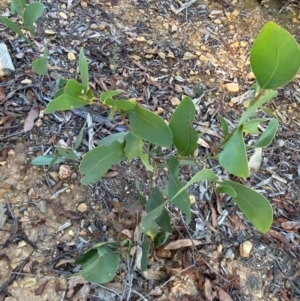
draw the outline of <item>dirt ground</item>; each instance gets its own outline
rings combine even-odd
[[[132,263],[124,262],[113,282],[105,285],[97,285],[70,276],[79,269],[73,262],[95,242],[132,238],[138,223],[137,212],[139,204],[134,183],[139,180],[143,193],[147,196],[151,178],[139,161],[125,162],[116,166],[98,183],[86,187],[80,184],[80,175],[77,164],[68,164],[71,171],[70,177],[61,180],[59,164],[51,168],[32,166],[30,161],[38,155],[51,152],[60,140],[68,144],[79,132],[85,121],[85,115],[89,112],[94,122],[93,133],[95,140],[117,130],[108,124],[98,121],[100,115],[107,119],[107,111],[96,108],[86,108],[63,114],[43,115],[43,109],[55,94],[55,80],[60,77],[78,78],[77,61],[80,48],[84,47],[90,70],[90,84],[96,94],[107,89],[119,89],[127,98],[135,98],[168,120],[184,94],[195,99],[194,86],[200,85],[204,95],[198,100],[195,127],[202,135],[203,141],[199,148],[199,156],[205,154],[220,138],[221,129],[216,115],[220,114],[235,124],[243,109],[243,102],[254,80],[249,63],[249,52],[254,39],[267,20],[275,21],[293,34],[300,43],[300,12],[296,6],[300,2],[263,1],[260,5],[256,0],[235,1],[199,0],[188,6],[188,1],[171,0],[159,1],[142,0],[74,1],[69,8],[66,0],[42,1],[45,6],[44,16],[38,22],[34,39],[36,47],[41,51],[49,39],[49,76],[39,77],[31,70],[31,62],[41,55],[0,24],[1,39],[9,48],[16,71],[10,78],[2,78],[0,84],[0,245],[0,301],[26,300],[91,300],[95,301],[128,300],[182,300],[235,301],[246,300],[257,301],[300,300],[299,242],[300,238],[300,152],[299,132],[300,118],[300,74],[286,87],[279,89],[279,94],[270,107],[280,122],[280,128],[273,143],[263,154],[263,162],[259,173],[253,175],[246,182],[269,199],[274,209],[274,221],[270,231],[265,235],[258,233],[229,198],[220,205],[209,189],[201,184],[193,186],[188,193],[196,200],[192,206],[193,220],[188,226],[179,212],[170,207],[174,229],[168,242],[191,238],[202,242],[194,248],[179,244],[172,250],[159,249],[151,251],[147,273],[135,270]],[[36,100],[40,111],[32,130],[26,133],[22,130],[27,116]],[[168,180],[163,170],[157,177],[155,185],[163,187]],[[88,149],[88,135],[86,132],[80,152],[85,153]],[[253,246],[244,258],[242,253],[245,242]],[[233,82],[239,91],[230,89]],[[122,125],[115,119],[115,125]],[[222,172],[218,165],[215,170]]]

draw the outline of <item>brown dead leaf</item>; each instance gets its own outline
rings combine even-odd
[[[73,296],[72,300],[75,301],[84,301],[88,300],[88,296],[90,291],[90,285],[88,284],[84,284],[77,293]]]
[[[61,287],[59,279],[56,279],[55,282],[55,292],[57,293],[61,291],[62,290]]]
[[[3,88],[4,87],[0,87],[0,101],[4,100],[5,96],[5,92]]]
[[[48,280],[47,280],[39,286],[35,291],[35,295],[37,296],[41,296],[43,293],[46,286],[48,282]]]
[[[217,226],[217,214],[216,210],[211,203],[211,207],[210,205],[212,212],[212,225],[215,229]]]
[[[104,178],[111,178],[115,177],[119,175],[119,172],[115,170],[111,170],[113,171],[110,171],[103,175]]]
[[[224,290],[220,289],[218,293],[219,299],[221,301],[233,301],[232,299]]]
[[[31,273],[32,272],[33,262],[32,261],[28,261],[25,265],[23,269],[23,272],[27,273]]]
[[[165,245],[164,250],[174,250],[186,247],[201,245],[203,244],[203,242],[199,240],[193,240],[193,241],[190,239],[179,239],[181,240],[174,241],[170,243],[166,246]]]
[[[59,261],[55,266],[55,268],[57,268],[61,266],[62,265],[69,263],[74,263],[75,261],[75,259],[63,259],[59,260]]]
[[[267,234],[269,234],[273,237],[277,239],[283,243],[283,245],[288,249],[286,250],[290,250],[292,247],[288,240],[281,234],[278,232],[274,230],[270,229]]]
[[[210,301],[212,300],[212,290],[211,283],[209,279],[205,278],[204,287],[204,294],[207,300]]]
[[[55,213],[66,216],[66,217],[71,219],[73,220],[82,218],[82,215],[76,212],[77,211],[66,210],[61,207],[57,205],[53,202],[49,200],[45,199],[45,200],[47,204]]]
[[[39,107],[35,97],[33,99],[33,106],[29,112],[26,118],[24,125],[24,132],[28,132],[29,131],[33,128],[35,120],[39,115]]]

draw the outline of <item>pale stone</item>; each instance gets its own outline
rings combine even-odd
[[[159,52],[158,55],[161,59],[165,59],[165,53],[161,52]]]
[[[169,30],[169,23],[163,23],[163,25],[162,25],[165,30]]]
[[[45,34],[52,35],[56,34],[56,32],[52,30],[46,29],[45,32]]]
[[[84,203],[82,203],[77,206],[77,210],[82,213],[86,212],[87,210],[88,209],[86,204]]]
[[[13,156],[15,155],[14,149],[13,151],[12,149],[8,151],[8,155]]]
[[[67,55],[69,61],[72,61],[76,60],[76,56],[71,52],[70,51]]]
[[[172,51],[169,51],[167,55],[168,58],[175,58],[175,57]]]
[[[172,25],[171,28],[171,32],[177,32],[178,28],[178,26],[176,25]]]
[[[216,24],[221,24],[221,20],[217,19],[216,18],[213,22]]]
[[[198,57],[194,54],[190,52],[185,52],[183,58],[184,61],[194,59]]]
[[[100,27],[96,24],[94,23],[90,25],[90,28],[94,30],[98,29]]]
[[[23,84],[31,84],[32,82],[32,80],[30,79],[25,79],[20,82]]]
[[[241,257],[247,258],[248,256],[249,258],[250,253],[252,250],[253,246],[251,242],[250,241],[246,241],[241,244],[239,250],[240,248],[240,253]]]
[[[138,36],[136,40],[139,42],[145,42],[146,41],[145,37],[141,36],[139,36],[139,38]]]
[[[180,102],[179,98],[175,97],[172,97],[174,98],[170,98],[172,99],[170,100],[173,106],[177,106],[181,103]]]
[[[59,168],[59,177],[60,179],[64,179],[69,178],[72,174],[72,172],[70,168],[68,167],[70,166],[65,165],[61,165]]]
[[[246,47],[248,44],[248,42],[246,41],[241,41],[240,44],[241,47]]]
[[[225,83],[225,88],[230,92],[237,92],[239,91],[239,87],[238,83],[227,83],[226,85]]]
[[[64,12],[60,12],[59,15],[62,19],[67,20],[68,18],[68,17]]]
[[[106,28],[106,24],[102,23],[100,25],[99,23],[98,29],[102,31],[103,30]]]

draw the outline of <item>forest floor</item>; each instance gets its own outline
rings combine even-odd
[[[80,278],[69,277],[78,269],[73,261],[97,241],[132,239],[138,223],[137,212],[139,204],[134,183],[139,180],[143,193],[147,196],[151,178],[139,161],[125,162],[114,167],[96,185],[84,186],[80,184],[81,175],[76,164],[70,165],[71,175],[65,179],[60,176],[58,163],[51,169],[30,165],[31,159],[50,150],[61,141],[67,144],[77,136],[85,121],[88,112],[94,123],[94,139],[100,139],[115,130],[97,122],[97,116],[107,117],[107,112],[98,108],[84,108],[79,112],[45,115],[42,111],[55,94],[55,79],[60,78],[78,78],[77,59],[82,46],[88,60],[91,86],[96,94],[107,89],[120,90],[124,97],[134,98],[167,120],[185,94],[195,99],[194,87],[199,84],[204,92],[197,105],[195,128],[203,134],[198,155],[204,153],[220,140],[221,131],[217,117],[219,113],[235,125],[244,108],[243,103],[254,81],[249,62],[249,54],[253,41],[265,23],[270,19],[288,30],[300,43],[300,11],[275,0],[259,5],[255,0],[231,1],[200,0],[185,7],[185,1],[172,0],[152,1],[142,0],[74,1],[69,8],[66,0],[44,0],[45,12],[38,24],[34,40],[37,49],[41,50],[49,40],[49,76],[39,77],[31,70],[31,62],[41,55],[31,49],[26,43],[0,24],[1,40],[8,45],[16,71],[12,78],[0,78],[0,245],[0,300],[52,300],[91,300],[95,301],[128,300],[209,300],[213,301],[250,300],[255,301],[300,300],[300,200],[300,104],[300,74],[289,84],[279,90],[271,109],[280,122],[280,127],[272,145],[264,150],[260,171],[247,179],[246,183],[267,197],[274,210],[274,221],[270,231],[265,235],[260,234],[245,218],[229,198],[220,205],[215,197],[201,185],[195,185],[188,193],[194,198],[192,223],[188,225],[177,210],[172,211],[173,231],[168,242],[177,241],[172,250],[161,248],[150,253],[147,273],[134,270],[132,262],[124,262],[114,280],[106,285],[91,284]],[[26,117],[37,102],[39,114],[31,131],[25,133],[23,129]],[[243,257],[240,249],[244,242],[253,244],[249,254]],[[156,179],[156,185],[163,186],[168,180],[163,171]],[[185,241],[191,237],[202,243],[198,246],[188,247]],[[87,151],[87,132],[84,136],[82,152]],[[6,8],[0,7],[5,14]],[[188,169],[186,179],[190,177]]]

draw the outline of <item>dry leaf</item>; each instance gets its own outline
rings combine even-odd
[[[47,284],[49,280],[47,280],[39,286],[35,291],[35,295],[38,296],[42,295]]]
[[[35,98],[33,98],[33,106],[29,112],[25,121],[24,126],[24,132],[28,132],[29,131],[33,128],[35,119],[39,116],[39,107],[37,102]]]
[[[204,294],[206,298],[208,301],[212,301],[212,292],[211,281],[210,283],[209,279],[205,278],[204,289]]]
[[[0,87],[0,101],[4,100],[5,96],[5,92],[3,88],[4,87]]]
[[[233,301],[232,299],[224,290],[220,289],[218,293],[219,299],[221,301]]]
[[[253,154],[250,158],[248,164],[249,168],[251,172],[256,173],[259,171],[261,165],[262,159],[262,148],[256,148]]]
[[[288,240],[281,234],[278,232],[274,230],[270,229],[267,234],[269,234],[273,237],[277,239],[282,242],[287,249],[288,250],[290,250],[292,247]]]
[[[186,247],[193,246],[201,245],[203,244],[202,241],[198,240],[193,240],[193,241],[190,239],[182,239],[169,243],[165,248],[164,246],[164,250],[174,250]]]
[[[119,172],[117,171],[110,171],[103,175],[104,178],[110,178],[115,177],[119,175]]]

